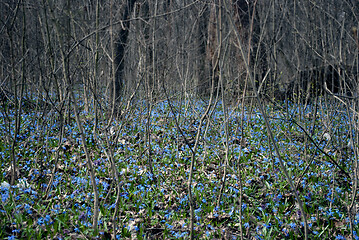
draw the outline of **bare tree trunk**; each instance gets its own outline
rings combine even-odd
[[[121,9],[121,22],[119,31],[116,35],[116,39],[113,39],[114,43],[114,55],[112,61],[114,61],[113,71],[114,73],[114,79],[111,85],[110,89],[112,89],[110,99],[114,100],[114,104],[113,109],[117,105],[121,99],[125,82],[124,81],[124,59],[128,36],[129,32],[130,24],[129,18],[134,8],[136,0],[127,0],[123,5]]]
[[[216,87],[218,83],[218,52],[217,31],[218,26],[217,19],[217,6],[213,3],[211,7],[209,19],[208,29],[208,33],[207,50],[206,48],[207,55],[206,55],[208,63],[209,69],[210,78],[206,82],[203,87],[204,87],[208,94],[209,87],[211,82],[210,80],[212,80],[212,85],[213,83]]]
[[[198,43],[198,50],[197,71],[197,76],[196,93],[202,95],[206,91],[205,87],[208,85],[207,82],[209,78],[209,77],[206,70],[206,45],[207,45],[206,41],[208,33],[208,7],[204,5],[202,10],[201,8],[198,18],[197,36],[196,36]]]
[[[12,141],[10,158],[11,156],[11,185],[14,185],[17,178],[17,172],[18,174],[17,168],[17,164],[15,152],[15,149],[17,145],[18,137],[19,132],[20,134],[21,121],[22,101],[24,89],[25,79],[25,60],[22,61],[21,68],[21,75],[20,92],[18,92],[18,84],[16,80],[17,79],[16,74],[15,51],[15,47],[14,36],[11,28],[8,33],[9,37],[10,44],[11,58],[11,64],[12,72],[11,76],[13,85],[13,89],[15,109],[15,118],[14,135]],[[22,39],[21,41],[22,57],[25,57],[25,34],[26,34],[25,8],[23,8],[23,14]],[[16,13],[19,9],[21,4],[21,0],[16,7]],[[18,16],[15,14],[14,19]]]

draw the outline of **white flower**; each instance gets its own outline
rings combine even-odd
[[[0,189],[4,189],[9,190],[10,188],[10,184],[8,182],[4,181],[3,181],[0,186]]]
[[[347,145],[348,148],[352,149],[353,147],[353,143],[351,139],[350,139]]]
[[[109,131],[110,135],[112,135],[112,136],[116,134],[116,130],[114,126],[111,126],[111,127]]]
[[[328,141],[332,140],[331,139],[331,137],[329,133],[325,133],[323,136],[323,138],[327,140]]]
[[[31,188],[32,186],[28,184],[26,178],[21,178],[23,179],[19,179],[19,183],[16,185],[17,187],[22,189]]]

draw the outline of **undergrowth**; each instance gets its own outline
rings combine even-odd
[[[100,122],[98,130],[94,136],[94,114],[82,111],[81,116],[85,130],[87,142],[83,143],[73,115],[66,117],[64,140],[60,142],[60,126],[59,119],[48,114],[33,112],[23,114],[21,120],[21,130],[16,139],[16,155],[18,180],[15,186],[10,186],[10,151],[13,134],[14,114],[9,110],[10,115],[0,117],[1,196],[0,207],[0,239],[83,239],[88,238],[109,239],[115,230],[117,239],[184,239],[189,237],[189,201],[187,187],[191,157],[190,149],[193,145],[200,117],[205,107],[203,103],[174,103],[176,112],[172,113],[167,103],[163,102],[154,106],[149,123],[150,139],[146,135],[146,105],[138,105],[120,120],[114,122],[106,135],[105,122]],[[241,108],[232,108],[228,118],[230,142],[226,142],[222,107],[220,102],[204,124],[197,154],[192,188],[195,204],[195,237],[199,239],[239,239],[241,227],[244,239],[303,239],[304,230],[300,211],[289,185],[279,167],[278,158],[274,153],[273,144],[269,142],[262,116],[255,110],[245,109],[243,129],[241,129]],[[345,173],[352,175],[355,158],[351,148],[346,148],[349,137],[348,116],[344,113],[337,113],[331,116],[330,130],[323,123],[328,113],[324,110],[318,111],[314,125],[311,106],[299,118],[297,112],[297,106],[290,104],[288,112],[271,107],[267,108],[275,138],[289,172],[303,201],[309,226],[309,239],[351,239],[350,220],[347,208],[350,204],[352,193],[352,181]],[[82,144],[87,144],[96,173],[96,183],[100,199],[99,232],[93,232],[92,222],[93,192]],[[229,164],[225,188],[220,204],[216,205],[222,182],[226,144],[229,146]],[[104,149],[113,149],[116,166],[120,177],[119,182],[115,182],[108,157]],[[116,185],[120,186],[119,212],[114,227],[112,217],[116,202]],[[357,240],[359,212],[353,212],[354,236]],[[55,163],[57,164],[51,190],[45,194]],[[330,133],[331,139],[323,138],[325,131]],[[334,164],[333,160],[340,166],[341,170]],[[153,167],[153,173],[149,167],[150,163]],[[175,121],[179,122],[180,132]],[[55,162],[57,153],[60,158]]]

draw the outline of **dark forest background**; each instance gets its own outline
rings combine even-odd
[[[272,99],[298,98],[308,100],[309,94],[323,92],[324,81],[332,92],[350,96],[355,95],[358,63],[357,27],[358,21],[358,1],[248,1],[229,1],[224,5],[216,1],[135,1],[5,1],[1,1],[1,33],[0,37],[1,55],[1,98],[16,96],[42,99],[49,103],[62,104],[67,101],[68,90],[80,91],[86,104],[94,103],[110,107],[132,96],[139,100],[151,96],[163,98],[163,87],[172,95],[209,96],[211,92],[219,89],[219,77],[224,83],[224,90],[228,98],[235,99],[248,95],[253,88],[248,80],[251,74],[260,93]]]

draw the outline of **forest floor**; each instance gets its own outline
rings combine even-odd
[[[61,122],[54,115],[32,112],[23,114],[21,120],[21,130],[15,141],[16,172],[18,179],[14,186],[9,185],[11,168],[11,145],[13,141],[15,116],[11,109],[0,118],[0,184],[0,239],[110,239],[114,232],[117,239],[189,239],[190,205],[188,189],[191,161],[195,160],[193,172],[192,189],[194,212],[194,238],[199,239],[241,239],[241,233],[244,239],[304,239],[303,213],[299,209],[295,196],[280,166],[261,114],[254,108],[234,108],[225,113],[220,102],[214,106],[201,127],[200,136],[195,154],[192,152],[203,112],[206,106],[203,102],[174,103],[172,110],[166,102],[155,104],[150,112],[147,105],[140,105],[125,113],[119,121],[114,121],[106,130],[100,130],[94,135],[94,115],[84,111],[80,112],[90,158],[94,167],[99,200],[98,232],[92,231],[94,195],[82,140],[73,114],[68,116],[61,139]],[[314,106],[303,107],[289,104],[286,109],[266,107],[274,137],[285,166],[303,203],[308,227],[308,239],[359,239],[358,192],[351,179],[357,158],[348,144],[350,137],[350,117],[347,113],[332,109],[319,108],[314,114]],[[111,156],[119,175],[119,181],[115,179],[111,165]],[[106,124],[100,121],[97,129],[103,129]],[[112,221],[116,206],[119,211]],[[52,186],[46,190],[53,175]],[[357,196],[352,205],[354,190]]]

